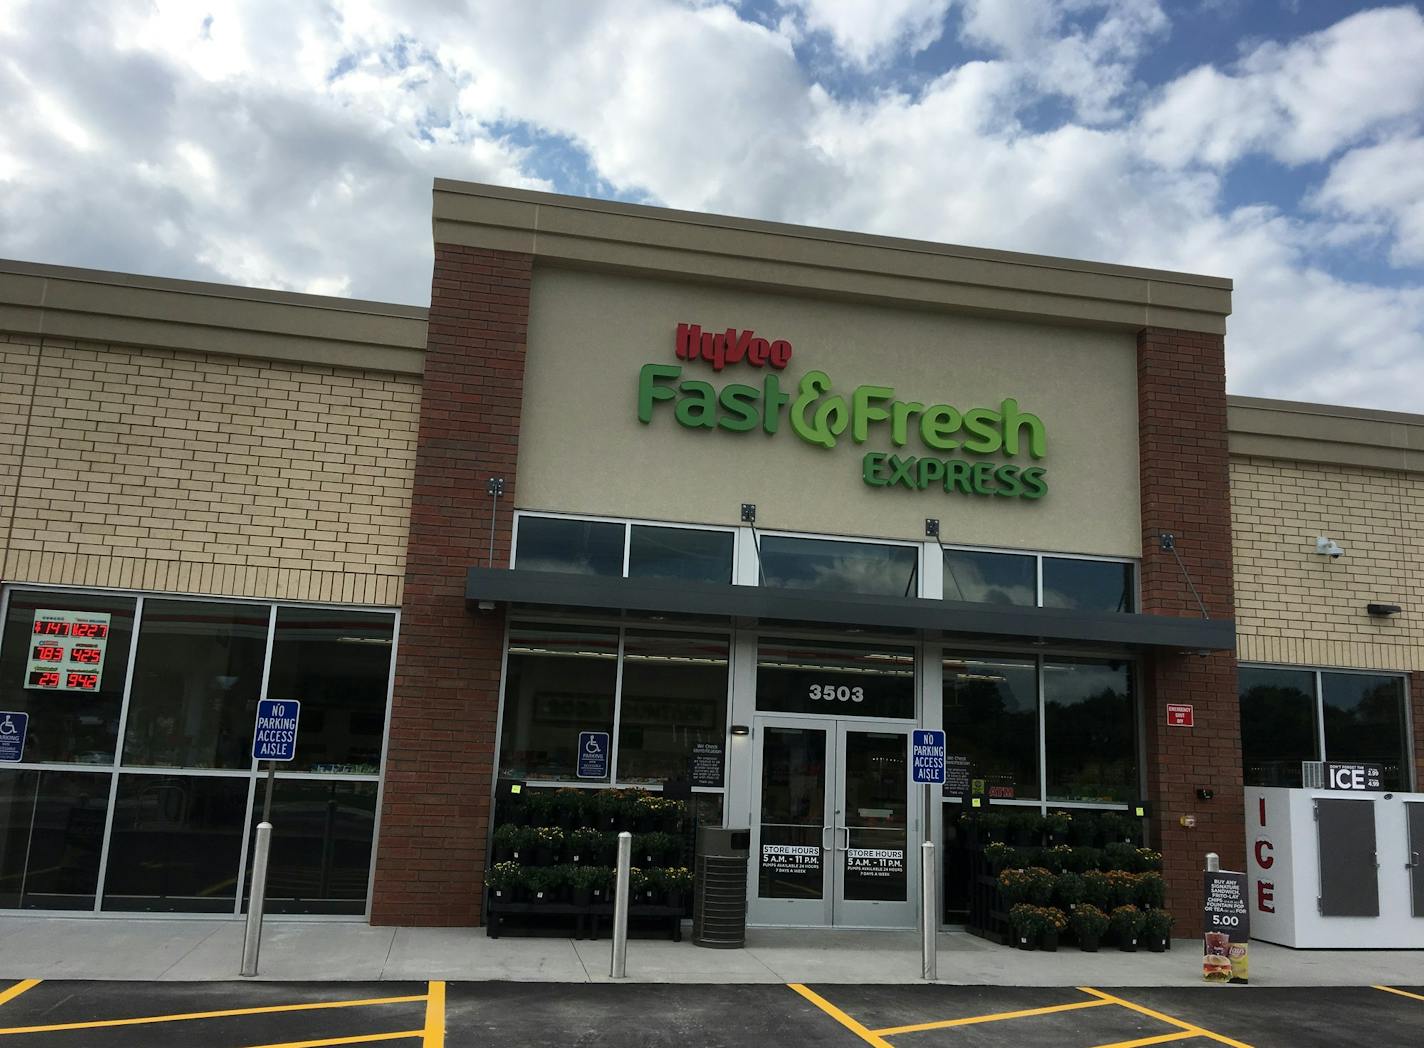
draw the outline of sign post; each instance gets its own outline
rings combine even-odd
[[[0,762],[14,763],[21,762],[27,733],[28,714],[20,712],[8,712],[0,711]]]
[[[922,814],[921,882],[922,978],[932,981],[937,978],[937,867],[931,830],[932,822],[932,786],[942,786],[945,781],[946,757],[945,733],[941,730],[915,729],[911,737],[911,765],[913,782],[924,785],[924,798]]]
[[[299,700],[259,700],[252,745],[252,759],[268,761],[268,770],[262,820],[256,829],[250,894],[240,973],[246,977],[256,976],[265,903],[265,896],[272,830],[270,819],[276,763],[290,761],[295,758],[300,710]]]

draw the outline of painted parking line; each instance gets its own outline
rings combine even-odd
[[[790,988],[859,1037],[865,1042],[878,1048],[894,1048],[883,1037],[873,1032],[803,984],[788,984]]]
[[[40,983],[41,980],[35,979],[29,979],[20,981],[0,992],[0,1006],[11,1000],[19,996]]]
[[[1096,999],[1008,1012],[995,1013],[879,1029],[870,1032],[878,1036],[885,1037],[902,1034],[1022,1018],[1112,1005],[1112,1001]]]
[[[249,1048],[330,1048],[334,1046],[364,1044],[394,1040],[420,1038],[424,1036],[424,1030],[412,1030],[373,1034],[365,1034],[297,1042],[284,1042],[251,1046]]]
[[[1202,1036],[1196,1033],[1180,1031],[1172,1033],[1164,1034],[1094,1046],[1092,1048],[1143,1048],[1147,1046],[1177,1042]]]
[[[1374,985],[1372,988],[1401,996],[1415,1000],[1424,1002],[1424,995],[1417,994],[1387,986],[1379,985]],[[4,997],[0,995],[0,1003],[3,1003]]]
[[[1204,1037],[1232,1048],[1253,1048],[1243,1042],[1215,1033],[1197,1025],[1185,1022],[1141,1005],[1090,987],[1078,987],[1084,992],[1178,1028],[1191,1036]],[[1117,1044],[1103,1048],[1126,1048],[1122,1041]]]
[[[423,1035],[423,1048],[444,1048],[445,1040],[445,1009],[446,985],[444,981],[429,981],[428,985],[426,1014]]]

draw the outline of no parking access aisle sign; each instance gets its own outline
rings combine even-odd
[[[295,757],[295,752],[301,703],[296,700],[259,700],[251,756],[256,760],[279,761],[292,761]]]
[[[911,756],[912,778],[916,784],[942,784],[945,780],[945,766],[946,748],[945,733],[941,730],[915,729],[912,734]]]

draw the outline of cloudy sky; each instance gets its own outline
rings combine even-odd
[[[0,1],[0,256],[413,303],[428,303],[430,181],[435,175],[740,215],[1229,276],[1237,286],[1228,338],[1231,392],[1424,412],[1424,16],[1417,5],[1381,6],[1338,0],[479,0]]]

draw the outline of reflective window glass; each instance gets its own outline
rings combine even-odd
[[[1379,764],[1383,775],[1381,785],[1385,790],[1406,790],[1409,786],[1405,724],[1405,697],[1404,678],[1397,676],[1327,672],[1321,674],[1326,759],[1334,762]]]
[[[1299,788],[1303,785],[1301,762],[1319,759],[1316,717],[1315,674],[1311,671],[1241,667],[1238,672],[1239,703],[1244,784],[1248,786],[1259,786]]]
[[[1032,556],[965,550],[945,550],[943,554],[943,599],[947,600],[1022,606],[1037,606],[1037,577],[1036,558]]]
[[[1043,606],[1097,612],[1133,612],[1135,606],[1132,564],[1123,563],[1043,557]]]
[[[1139,798],[1135,734],[1135,699],[1130,666],[1127,662],[1061,659],[1044,661],[1046,778],[1049,801],[1124,802]]]
[[[625,636],[619,736],[619,782],[656,782],[686,779],[694,786],[722,787],[725,756],[728,649],[728,638],[629,630]]]
[[[762,639],[758,651],[756,707],[762,711],[824,714],[834,716],[914,718],[914,649],[882,645],[838,643],[822,640],[796,640]]]
[[[233,910],[250,776],[120,775],[102,909],[109,911],[229,913]]]
[[[23,770],[0,770],[0,908],[89,910],[93,909],[111,774]]]
[[[0,650],[0,709],[30,715],[23,759],[28,762],[110,764],[113,760],[132,637],[135,599],[82,593],[13,591],[10,598]]]
[[[365,910],[376,810],[377,783],[276,779],[271,820],[274,827],[267,883],[266,912],[288,914],[332,914],[363,915]],[[252,840],[262,813],[265,783],[259,780],[252,818]],[[249,860],[244,899],[250,894],[251,864]]]
[[[643,578],[731,583],[734,534],[724,531],[633,525],[630,540],[628,574],[629,578]]]
[[[293,699],[302,702],[296,758],[285,770],[375,774],[379,772],[393,645],[394,618],[388,614],[282,606],[278,611],[267,696],[273,699]]]
[[[770,536],[760,538],[759,551],[764,585],[774,587],[903,597],[916,595],[917,547]]]
[[[270,612],[266,605],[156,599],[145,600],[137,650],[123,756],[124,765],[222,769],[250,768],[252,727],[261,690]]]
[[[1038,734],[1037,669],[1034,660],[983,656],[946,656],[943,661],[943,724],[946,735],[947,754],[969,759],[969,778],[985,780],[987,796],[995,799],[1037,799],[1039,795],[1038,768]]]
[[[611,732],[617,672],[618,637],[616,630],[601,627],[514,624],[510,628],[501,737],[500,775],[512,777],[578,781],[578,738],[582,732]]]
[[[623,573],[625,524],[524,515],[518,521],[515,567],[522,570],[556,572],[621,577]]]

